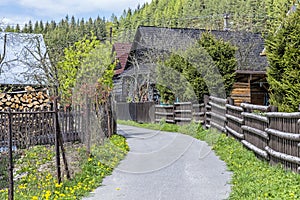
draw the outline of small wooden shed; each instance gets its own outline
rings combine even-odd
[[[266,79],[266,71],[257,71],[241,70],[237,70],[236,73],[236,81],[233,86],[233,89],[231,93],[231,97],[234,101],[234,105],[239,105],[244,102],[246,102],[258,105],[267,105],[268,103],[268,90],[269,86]]]

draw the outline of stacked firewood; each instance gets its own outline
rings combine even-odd
[[[0,110],[6,110],[9,108],[13,110],[26,110],[39,109],[45,107],[50,107],[50,103],[49,105],[50,100],[48,94],[47,96],[46,90],[38,91],[31,87],[27,86],[26,88],[25,86],[25,91],[18,92],[4,93],[0,93]]]

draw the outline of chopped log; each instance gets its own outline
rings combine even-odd
[[[0,99],[4,98],[6,94],[4,93],[0,93]]]

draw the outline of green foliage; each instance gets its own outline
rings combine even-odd
[[[91,40],[85,38],[82,40],[77,42],[72,46],[69,47],[64,50],[64,56],[65,54],[63,61],[62,61],[58,63],[59,85],[59,89],[61,93],[62,98],[67,101],[70,101],[70,99],[72,95],[72,90],[75,86],[76,81],[78,72],[81,69],[83,60],[84,59],[89,55],[91,51],[97,47],[100,43],[95,37]]]
[[[296,12],[286,18],[282,25],[280,29],[269,36],[267,40],[267,55],[269,63],[269,66],[267,70],[267,79],[270,86],[270,103],[275,106],[279,107],[279,111],[288,112],[293,112],[297,111],[300,103],[300,89],[300,52],[299,48],[300,44],[300,32],[299,34],[300,26],[299,22],[300,14],[299,5]]]
[[[161,0],[157,1],[153,1],[150,3],[146,3],[134,10],[125,10],[119,21],[119,36],[129,34],[128,30],[135,30],[140,25],[148,26],[181,27],[185,28],[187,27],[218,30],[223,29],[223,15],[226,13],[230,15],[230,28],[233,30],[242,30],[254,32],[267,32],[272,27],[278,27],[279,23],[279,17],[282,13],[286,13],[292,4],[293,0],[267,0],[263,1],[249,0],[240,1],[234,0],[212,0],[208,1],[200,0],[195,1],[191,0]]]
[[[103,99],[104,95],[110,91],[112,87],[112,79],[114,66],[111,63],[111,57],[110,53],[111,45],[104,43],[100,43],[95,36],[90,39],[85,38],[77,42],[72,46],[64,50],[64,60],[58,63],[59,84],[59,89],[62,98],[65,103],[70,103],[72,95],[76,92],[78,94],[85,94],[91,97],[95,97],[95,94],[99,95],[99,99]]]
[[[237,62],[235,57],[236,47],[229,43],[231,42],[226,42],[221,39],[216,39],[212,34],[208,33],[203,33],[199,41],[200,46],[204,48],[206,50],[213,61],[213,64],[217,67],[218,71],[222,77],[223,82],[226,93],[226,96],[229,96],[232,89],[233,84],[235,80],[235,71],[237,66]]]
[[[158,88],[164,102],[171,103],[177,98],[181,101],[202,101],[205,94],[210,94],[224,98],[230,94],[235,78],[235,72],[237,63],[235,57],[236,48],[229,43],[217,39],[209,33],[203,33],[197,44],[182,53],[172,54],[170,56],[163,64],[159,64],[156,69]]]

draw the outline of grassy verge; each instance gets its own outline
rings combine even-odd
[[[43,199],[79,199],[84,196],[97,187],[101,185],[102,180],[105,176],[110,175],[114,167],[116,167],[120,160],[124,158],[129,149],[124,137],[117,135],[113,135],[109,140],[105,141],[104,145],[97,146],[93,146],[91,150],[91,156],[87,157],[86,149],[82,146],[76,149],[74,148],[70,151],[76,151],[78,164],[80,169],[73,175],[71,180],[64,179],[62,183],[58,185],[55,173],[55,160],[54,147],[48,146],[35,146],[25,151],[22,157],[15,161],[16,174],[15,178],[19,176],[19,180],[15,182],[15,199],[30,199],[34,200]],[[7,199],[7,189],[0,190],[0,199]]]
[[[260,160],[250,151],[243,147],[243,145],[234,139],[226,136],[225,134],[221,134],[213,130],[204,130],[200,127],[194,124],[193,124],[180,127],[175,125],[167,125],[170,126],[174,126],[173,129],[179,132],[190,135],[198,139],[206,141],[210,144],[218,156],[227,163],[228,169],[233,172],[231,183],[232,185],[232,191],[230,195],[230,199],[247,199],[251,200],[256,199],[300,199],[300,175],[292,172],[286,171],[280,166],[271,166],[266,162]],[[145,124],[140,124],[132,122],[121,121],[119,123],[149,128],[154,127],[157,129],[163,130],[163,124],[153,124],[149,125]]]

